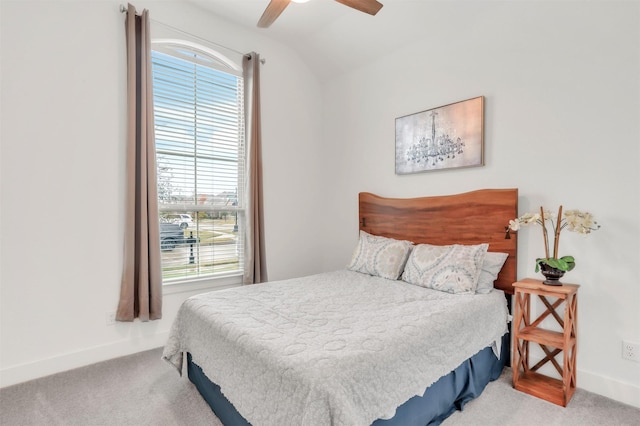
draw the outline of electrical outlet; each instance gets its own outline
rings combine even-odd
[[[115,325],[116,321],[116,312],[107,312],[105,315],[106,325],[108,326]]]
[[[622,350],[622,358],[638,362],[640,362],[640,344],[627,341],[623,341]]]

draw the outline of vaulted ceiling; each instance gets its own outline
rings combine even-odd
[[[311,0],[307,3],[291,3],[269,28],[258,28],[256,24],[270,0],[187,0],[229,21],[270,37],[294,49],[313,70],[321,81],[353,69],[413,42],[436,43],[445,39],[450,32],[467,28],[476,24],[501,2],[447,0],[379,0],[385,6],[374,16],[357,11],[332,0]]]

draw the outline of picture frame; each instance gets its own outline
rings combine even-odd
[[[395,173],[400,175],[455,168],[478,167],[484,165],[484,97],[480,96],[397,118],[395,122]]]

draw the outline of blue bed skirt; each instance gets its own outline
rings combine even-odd
[[[498,379],[509,357],[509,334],[505,334],[502,339],[502,351],[500,359],[496,358],[491,348],[487,347],[464,362],[449,374],[440,378],[437,382],[427,388],[423,396],[415,396],[398,407],[394,417],[386,420],[381,419],[374,421],[373,426],[411,426],[438,425],[457,410],[462,410],[467,402],[479,396],[489,382]],[[188,354],[188,377],[194,384],[216,415],[225,426],[246,426],[250,425],[238,412],[222,393],[219,386],[209,380],[198,365],[192,359],[191,354]]]

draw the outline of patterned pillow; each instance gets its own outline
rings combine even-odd
[[[414,247],[406,264],[402,279],[408,283],[449,293],[466,294],[474,294],[476,289],[481,268],[489,244],[483,244],[471,246],[456,245],[442,246],[437,246],[426,244],[421,244]]]
[[[350,270],[384,278],[396,280],[400,277],[410,252],[413,245],[411,242],[371,235],[361,230],[358,244],[353,254],[352,259],[347,268]]]
[[[487,252],[484,259],[481,269],[476,290],[476,294],[488,294],[494,287],[494,283],[508,256],[508,253],[492,252]]]

